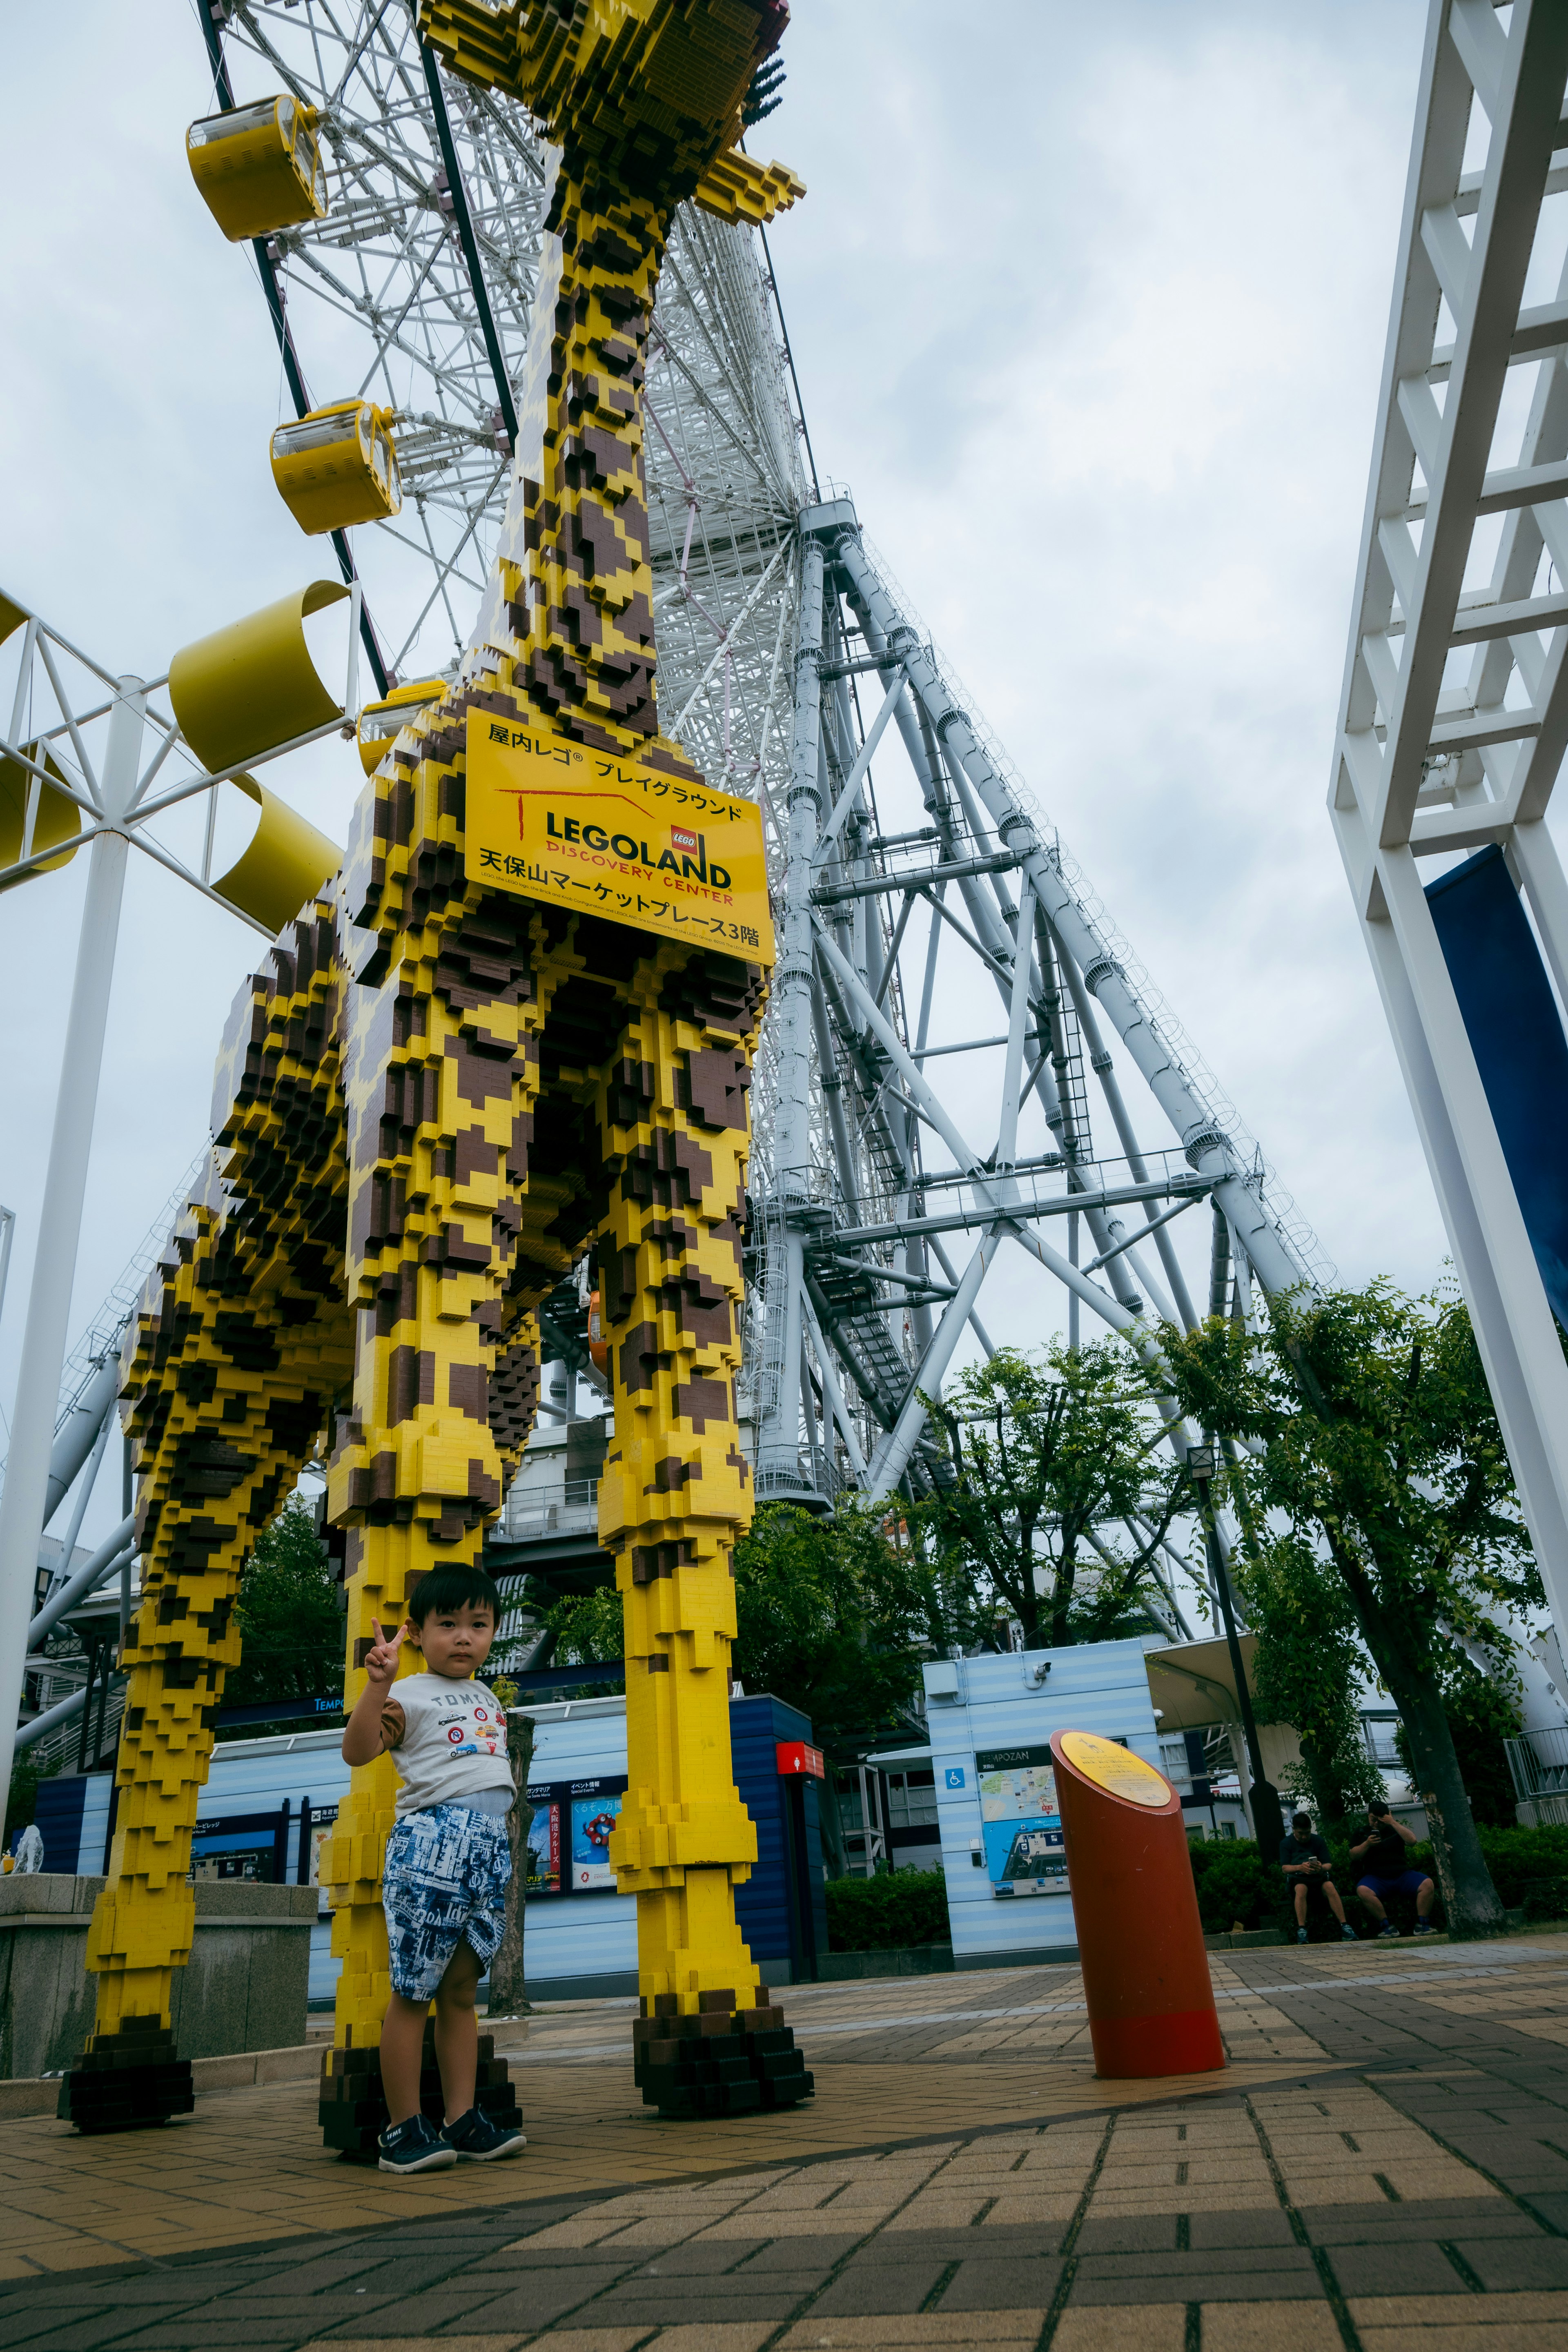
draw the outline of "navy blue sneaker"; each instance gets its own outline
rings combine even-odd
[[[487,2161],[521,2155],[527,2144],[524,2133],[514,2127],[496,2125],[476,2106],[444,2126],[439,2138],[452,2151],[454,2159]]]
[[[429,2168],[447,2168],[456,2162],[456,2154],[444,2137],[423,2114],[418,2113],[384,2131],[379,2137],[379,2169],[393,2173],[412,2173]]]

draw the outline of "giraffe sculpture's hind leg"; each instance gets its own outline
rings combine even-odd
[[[62,2087],[58,2112],[86,2132],[125,2127],[190,2109],[190,2066],[177,2056],[172,1989],[191,1951],[195,1898],[187,1882],[193,1832],[226,1675],[241,1657],[235,1608],[246,1560],[324,1431],[333,1393],[349,1373],[348,1330],[341,1302],[341,1230],[345,1184],[337,1039],[341,982],[330,906],[284,932],[264,972],[240,994],[218,1074],[226,1176],[184,1213],[132,1328],[122,1391],[138,1475],[142,1600],[121,1661],[130,1674],[116,1772],[116,1818],[107,1880],[89,1929],[87,1967],[99,1978],[94,2032]]]

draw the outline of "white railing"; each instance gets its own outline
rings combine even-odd
[[[510,1492],[502,1510],[500,1531],[502,1540],[518,1542],[552,1535],[574,1535],[597,1532],[597,1479],[582,1478],[526,1485],[520,1479]]]
[[[1518,1798],[1530,1801],[1568,1791],[1568,1726],[1527,1732],[1504,1743]]]

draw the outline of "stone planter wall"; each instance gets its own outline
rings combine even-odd
[[[173,2027],[181,2056],[195,2059],[296,2046],[305,2042],[310,1930],[319,1908],[317,1889],[238,1881],[200,1880],[195,1883],[195,1929],[190,1963],[174,1975]],[[104,1878],[12,1874],[0,1877],[0,2080],[37,2077],[71,2066],[92,2028],[97,1984],[84,1967],[91,1910]]]

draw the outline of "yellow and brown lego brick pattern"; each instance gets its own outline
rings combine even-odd
[[[194,1903],[186,1884],[192,1832],[226,1673],[240,1658],[234,1608],[245,1561],[327,1428],[332,1398],[350,1374],[349,1331],[342,1307],[342,1225],[346,1187],[339,1040],[343,984],[330,898],[287,928],[232,1013],[219,1067],[218,1144],[204,1194],[186,1207],[134,1318],[124,1343],[122,1407],[136,1467],[142,1600],[121,1659],[129,1677],[117,1771],[117,1811],[107,1885],[94,1911],[87,1966],[100,1977],[95,2034],[68,2093],[69,2112],[90,2128],[135,2096],[133,2076],[174,2055],[167,2041],[172,1969],[189,1959]]]
[[[481,12],[437,0],[424,28],[462,69],[521,94],[564,144],[528,378],[538,410],[526,423],[483,638],[458,684],[402,732],[363,795],[335,893],[282,935],[268,973],[245,993],[220,1056],[214,1127],[227,1152],[224,1188],[185,1219],[130,1367],[149,1560],[121,1770],[126,1800],[93,1957],[103,1976],[97,2044],[166,2032],[168,1973],[189,1951],[184,1865],[224,1673],[237,1656],[231,1606],[246,1553],[331,1414],[329,1509],[346,1535],[347,1703],[358,1697],[373,1623],[395,1624],[426,1569],[476,1559],[532,1421],[538,1381],[536,1305],[597,1236],[617,1433],[602,1489],[602,1533],[626,1600],[630,1784],[615,1856],[637,1901],[644,2002],[637,2063],[646,2097],[678,2114],[788,2103],[811,2088],[735,1927],[731,1886],[751,1869],[756,1840],[733,1786],[727,1723],[734,1541],[752,1507],[735,1414],[748,1076],[764,996],[761,969],[485,889],[465,862],[465,735],[470,709],[535,725],[701,780],[658,730],[641,393],[654,293],[670,211],[733,139],[743,90],[784,22],[776,0],[641,0],[561,11]],[[375,2044],[390,1985],[379,1884],[396,1780],[386,1758],[359,1771],[322,1858],[342,1969],[322,2108],[330,2144],[363,2152],[376,2126]]]

